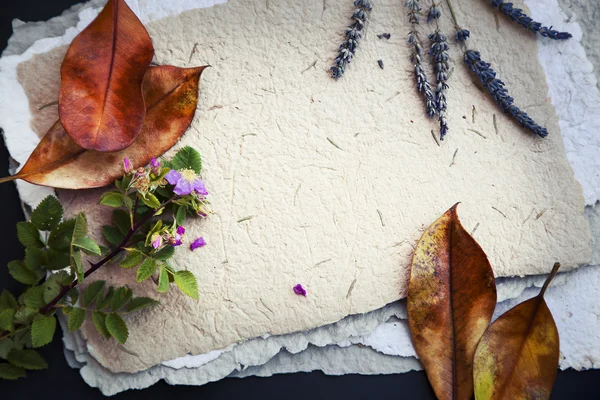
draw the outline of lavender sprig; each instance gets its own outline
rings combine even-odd
[[[543,26],[540,22],[536,22],[530,17],[524,13],[522,9],[513,7],[513,3],[508,2],[504,2],[504,0],[491,0],[491,7],[496,7],[503,13],[522,26],[535,33],[538,33],[542,36],[557,40],[562,40],[572,38],[571,34],[567,32],[561,32],[554,30],[550,27]]]
[[[418,0],[407,0],[405,5],[409,10],[408,17],[413,29],[409,33],[409,37],[408,42],[412,48],[411,56],[411,60],[414,66],[415,77],[418,91],[423,93],[427,114],[431,119],[436,113],[436,104],[433,92],[422,64],[422,57],[423,49],[417,31],[417,26],[419,23],[419,12],[422,11]]]
[[[432,45],[430,50],[430,54],[433,59],[437,83],[436,90],[436,108],[439,116],[440,128],[440,140],[443,140],[448,131],[448,122],[446,116],[447,105],[446,98],[446,92],[449,87],[447,83],[448,78],[449,64],[448,66],[449,54],[448,52],[449,48],[446,37],[439,29],[429,35]]]
[[[504,82],[496,77],[496,72],[491,68],[491,64],[481,60],[480,52],[472,50],[467,50],[464,57],[465,62],[471,71],[472,71],[478,76],[484,87],[488,89],[496,102],[502,109],[520,123],[524,127],[540,137],[546,137],[548,134],[547,130],[536,123],[524,112],[513,104],[514,100],[509,94],[507,90],[504,86]]]
[[[344,73],[346,65],[350,63],[356,51],[359,42],[363,36],[363,31],[372,7],[369,0],[355,0],[354,4],[356,8],[351,18],[354,22],[347,27],[344,33],[346,38],[339,47],[338,55],[335,60],[331,68],[331,76],[336,79],[340,78]]]

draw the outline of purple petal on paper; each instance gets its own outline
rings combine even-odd
[[[206,243],[203,237],[200,237],[190,244],[190,248],[192,251],[198,248],[202,247],[206,245]]]
[[[295,294],[305,296],[305,298],[307,293],[306,291],[302,286],[301,284],[298,284],[294,286],[293,289],[295,293]]]

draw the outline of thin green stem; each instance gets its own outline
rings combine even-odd
[[[446,0],[446,2],[450,11],[450,13],[456,29],[460,29],[460,25],[458,23],[454,9],[452,5],[451,0]]]

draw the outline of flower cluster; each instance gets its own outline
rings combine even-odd
[[[458,42],[465,42],[470,36],[470,32],[468,29],[460,28],[461,29],[457,29],[455,36],[455,40]]]
[[[427,15],[427,21],[428,23],[434,20],[438,20],[441,16],[441,12],[439,8],[436,4],[432,4],[432,5],[429,9]]]
[[[504,82],[496,77],[496,72],[492,69],[490,64],[481,60],[479,51],[467,50],[464,57],[464,61],[471,71],[473,71],[479,78],[484,87],[488,89],[496,102],[502,109],[520,123],[524,127],[540,137],[546,137],[548,134],[547,130],[534,122],[528,115],[513,104],[514,100],[509,94],[507,90],[504,86]]]
[[[333,66],[330,68],[332,77],[336,79],[341,77],[345,70],[346,65],[350,63],[356,51],[359,42],[363,36],[363,31],[372,7],[369,0],[356,0],[354,4],[356,8],[352,16],[353,23],[346,28],[345,33],[345,39],[339,47],[338,56],[335,58]]]
[[[430,54],[433,59],[437,83],[436,90],[436,109],[439,117],[440,127],[440,140],[443,140],[448,131],[448,123],[446,115],[447,106],[446,95],[447,89],[449,88],[447,84],[449,67],[448,63],[449,57],[448,51],[449,49],[446,36],[438,29],[437,31],[429,35],[432,45],[430,50]]]
[[[152,233],[150,237],[150,241],[153,248],[157,250],[168,244],[174,247],[180,246],[183,242],[183,238],[186,230],[183,226],[177,226],[174,223],[172,227],[162,227],[162,229],[157,232]]]
[[[434,96],[428,79],[422,64],[422,57],[423,49],[417,31],[417,26],[419,23],[419,12],[422,11],[418,0],[407,0],[405,5],[409,10],[408,17],[413,29],[409,32],[408,43],[412,47],[411,58],[414,68],[415,77],[418,91],[423,93],[427,114],[431,119],[436,113],[436,108]]]
[[[531,31],[552,39],[559,40],[569,39],[573,36],[567,32],[561,32],[554,30],[550,27],[542,26],[542,24],[533,20],[533,19],[524,13],[522,9],[516,8],[509,2],[504,2],[504,0],[491,0],[491,6],[496,7],[503,13],[522,26]]]

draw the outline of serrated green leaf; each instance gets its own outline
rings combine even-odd
[[[185,146],[179,151],[171,161],[171,165],[173,169],[181,170],[182,169],[188,169],[192,170],[198,174],[200,174],[202,167],[202,162],[200,154],[196,150],[189,146]]]
[[[127,234],[131,228],[131,219],[129,213],[121,209],[113,210],[112,219],[113,223],[119,230],[123,235]]]
[[[4,309],[6,310],[0,311],[0,331],[8,331],[12,332],[14,327],[13,325],[13,321],[14,315],[16,311],[15,309]]]
[[[112,298],[114,294],[114,287],[110,286],[106,292],[105,296],[104,296],[101,301],[99,297],[97,301],[96,302],[96,308],[97,310],[101,310],[106,308],[110,305]]]
[[[175,248],[172,246],[165,246],[160,250],[153,254],[152,253],[152,257],[156,260],[163,261],[165,261],[169,259],[173,256],[175,252]]]
[[[53,249],[61,251],[69,250],[71,245],[72,238],[75,225],[75,219],[69,219],[59,224],[57,228],[53,229],[50,234],[48,241],[48,246]]]
[[[158,304],[159,302],[151,298],[145,297],[136,297],[131,300],[127,305],[125,309],[127,313],[140,310],[144,308]]]
[[[160,293],[164,293],[168,291],[169,287],[169,280],[168,273],[165,266],[161,264],[160,269],[157,291]]]
[[[18,304],[15,298],[8,290],[4,289],[3,289],[1,294],[0,295],[0,310],[9,309],[9,308],[13,309],[17,309],[18,305]]]
[[[32,345],[34,348],[38,348],[47,344],[51,342],[56,328],[56,321],[55,317],[51,316],[43,316],[38,319],[34,320],[31,327],[31,333]]]
[[[30,247],[25,250],[25,261],[24,259],[26,265],[29,270],[34,270],[38,269],[46,264],[46,257],[45,253],[42,249]]]
[[[112,297],[111,302],[111,307],[110,305],[112,311],[117,311],[121,308],[128,303],[132,296],[132,290],[127,287],[121,287],[116,289]]]
[[[35,309],[27,307],[20,309],[15,313],[14,319],[15,323],[25,324],[29,322],[32,318],[38,314],[38,311]]]
[[[127,207],[130,211],[133,207],[133,200],[128,196],[124,196],[123,199],[123,203],[125,207]]]
[[[56,228],[59,224],[63,215],[63,207],[54,196],[49,195],[34,209],[31,215],[31,221],[35,226],[35,227],[41,231],[50,231]]]
[[[161,204],[157,197],[153,195],[154,194],[148,192],[145,197],[140,194],[139,197],[145,205],[153,209],[158,209],[161,205]]]
[[[128,338],[128,330],[126,325],[123,319],[118,314],[113,312],[107,315],[105,322],[106,322],[106,327],[111,336],[115,338],[120,344],[124,344]]]
[[[61,291],[61,287],[59,283],[56,279],[47,279],[45,283],[44,281],[43,288],[44,288],[43,293],[43,299],[46,304],[53,300],[60,292]]]
[[[23,261],[17,260],[8,263],[8,269],[11,276],[17,281],[27,285],[32,285],[37,283],[41,277],[40,277],[34,272],[28,269]]]
[[[81,296],[81,302],[83,307],[87,307],[93,303],[97,298],[98,296],[102,296],[102,292],[106,281],[101,280],[97,280],[89,284],[84,290]]]
[[[183,271],[177,271],[174,275],[174,280],[175,284],[179,287],[182,292],[194,299],[199,299],[197,282],[195,276],[189,271]]]
[[[53,249],[51,248],[46,251],[46,262],[45,267],[49,270],[60,270],[70,266],[70,253]]]
[[[42,243],[41,239],[40,234],[37,228],[30,222],[18,222],[17,225],[17,233],[19,241],[26,247],[40,248],[44,247],[43,241]]]
[[[82,256],[80,250],[76,250],[71,252],[71,270],[73,274],[77,276],[77,279],[79,283],[83,282],[84,278],[84,273],[83,269]]]
[[[92,240],[91,238],[85,237],[86,238],[76,239],[73,243],[73,245],[81,249],[89,255],[99,255],[101,254],[101,250],[97,243]]]
[[[35,309],[39,309],[45,306],[47,304],[44,300],[44,287],[43,285],[37,286],[29,288],[25,291],[23,299],[26,306]]]
[[[75,223],[73,231],[72,242],[71,240],[72,245],[75,241],[85,238],[87,235],[87,220],[84,213],[79,213],[75,219]]]
[[[184,222],[186,218],[187,214],[187,207],[185,206],[179,206],[176,213],[176,221],[177,225],[182,225]]]
[[[142,261],[144,257],[143,253],[140,252],[136,250],[131,250],[121,262],[120,265],[123,268],[132,268],[136,266]]]
[[[30,370],[39,370],[46,369],[48,366],[47,362],[44,359],[37,351],[33,350],[12,350],[8,355],[7,360],[13,365],[24,368]]]
[[[136,278],[137,282],[141,282],[145,280],[151,276],[154,272],[156,270],[157,266],[156,261],[151,258],[146,258],[142,263],[140,266],[137,271]]]
[[[0,379],[10,380],[14,380],[25,377],[26,373],[25,369],[6,363],[0,363]]]
[[[99,204],[100,204],[115,208],[120,207],[123,205],[123,197],[124,197],[120,192],[112,191],[111,192],[107,192],[103,193],[99,200]]]
[[[68,330],[71,332],[75,331],[79,329],[83,323],[85,319],[86,312],[83,308],[74,307],[71,311],[68,316],[67,324],[68,326]]]
[[[20,343],[18,343],[7,337],[0,339],[0,359],[6,359],[11,350],[16,349],[21,349],[22,347]]]
[[[98,311],[94,311],[92,315],[92,320],[95,326],[97,331],[104,337],[108,339],[111,335],[107,328],[106,323],[106,314],[102,312]]]
[[[73,287],[68,293],[68,295],[70,299],[71,304],[75,304],[77,301],[79,297],[79,291],[77,287]]]
[[[119,229],[113,226],[106,225],[102,227],[102,229],[103,233],[106,240],[111,244],[116,246],[120,245],[121,241],[123,240],[125,236],[119,231]]]

